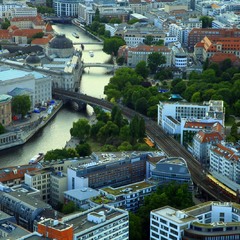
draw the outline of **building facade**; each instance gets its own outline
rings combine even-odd
[[[12,121],[12,112],[11,105],[12,97],[8,95],[4,94],[1,94],[0,97],[0,124],[4,126],[8,126]]]
[[[67,0],[69,1],[61,0],[54,0],[53,3],[55,14],[59,17],[77,17],[78,13],[78,6],[80,2],[79,0]]]

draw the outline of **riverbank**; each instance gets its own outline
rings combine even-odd
[[[24,144],[30,139],[40,130],[46,126],[56,115],[57,113],[61,108],[63,104],[62,101],[58,101],[60,102],[56,102],[55,106],[50,114],[45,114],[44,112],[40,114],[38,114],[31,118],[22,122],[15,122],[10,126],[7,128],[8,132],[0,135],[0,151],[3,150],[14,147],[19,146]]]

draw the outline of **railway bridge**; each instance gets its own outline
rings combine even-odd
[[[153,140],[158,147],[162,150],[170,157],[181,157],[185,159],[187,163],[193,181],[196,186],[203,191],[213,198],[220,201],[239,201],[235,197],[225,194],[225,192],[220,189],[217,189],[215,185],[211,185],[211,183],[207,180],[207,176],[204,170],[197,160],[179,143],[165,132],[156,122],[151,120],[145,116],[141,115],[145,119],[146,131],[147,135]],[[54,89],[52,94],[56,97],[61,99],[63,97],[74,100],[84,102],[93,106],[98,106],[108,110],[112,110],[110,109],[115,105],[107,101],[79,93],[74,92],[70,92],[66,90]],[[122,111],[123,115],[130,119],[136,114],[140,115],[140,114],[126,107],[119,105],[119,107]]]

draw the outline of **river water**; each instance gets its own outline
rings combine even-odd
[[[70,139],[70,133],[69,131],[72,126],[72,123],[80,118],[89,118],[89,116],[85,113],[76,112],[70,109],[62,108],[56,116],[48,125],[25,144],[22,146],[6,150],[0,152],[0,168],[10,166],[20,165],[28,163],[33,156],[40,152],[46,152],[53,149],[59,148],[63,148],[68,140]],[[80,91],[94,97],[100,98],[104,97],[103,90],[104,92],[104,86],[107,85],[111,76],[107,74],[107,70],[104,68],[91,68],[89,69],[85,69],[80,86]],[[53,26],[53,28],[56,33],[63,33],[74,42],[86,42],[93,43],[97,41],[87,35],[80,29],[73,25],[64,25],[58,24]],[[82,58],[85,63],[106,63],[110,58],[110,56],[104,53],[101,45],[85,45]],[[79,39],[72,36],[72,32],[76,32],[80,36]],[[89,51],[94,51],[94,57],[90,57]],[[80,47],[80,45],[76,45],[76,49]]]

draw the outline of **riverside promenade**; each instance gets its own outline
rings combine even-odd
[[[47,125],[48,122],[55,117],[57,113],[61,108],[63,104],[61,100],[55,104],[55,105],[51,113],[47,115],[47,111],[44,111],[40,113],[32,113],[31,118],[20,121],[16,121],[11,124],[10,126],[6,127],[7,132],[3,134],[0,135],[0,150],[2,150],[21,145],[25,143],[32,137],[40,130]]]

